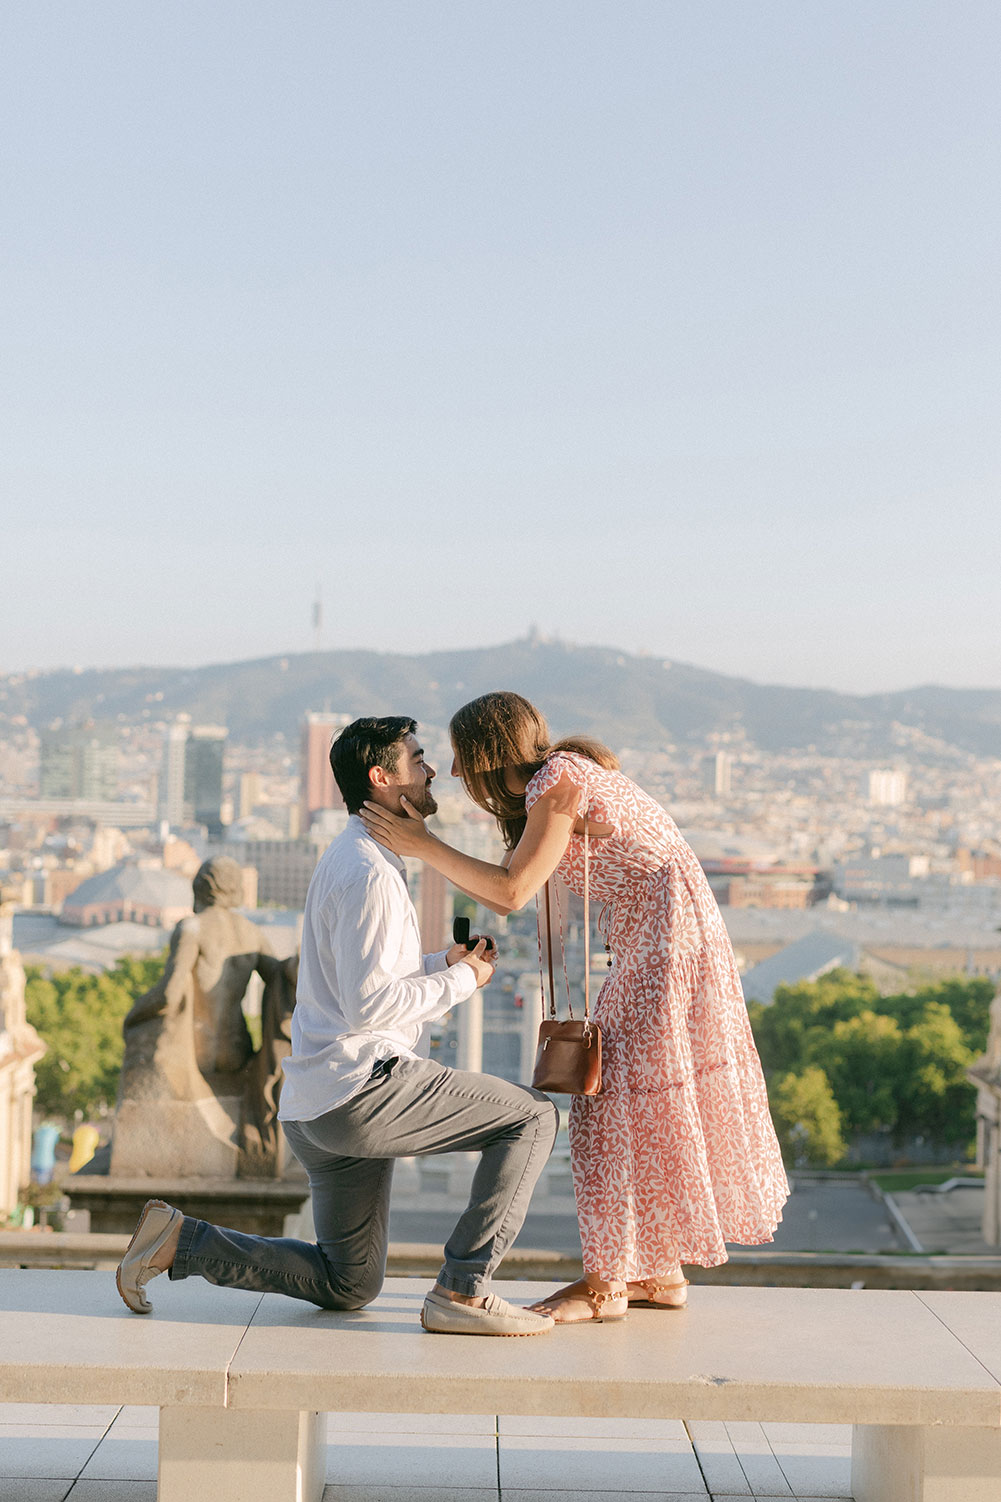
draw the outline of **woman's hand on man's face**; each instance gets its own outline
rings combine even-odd
[[[401,856],[420,856],[431,837],[428,832],[422,817],[407,800],[405,796],[401,795],[401,814],[395,814],[379,805],[369,802],[364,803],[358,813],[368,831],[376,841]]]

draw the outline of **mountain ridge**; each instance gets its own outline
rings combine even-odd
[[[653,747],[666,742],[697,745],[713,734],[741,731],[762,750],[886,756],[924,738],[928,755],[958,752],[976,756],[1001,755],[1001,689],[952,689],[936,684],[870,696],[758,683],[665,658],[632,655],[614,647],[573,644],[532,636],[496,646],[409,654],[358,649],[288,654],[189,668],[145,666],[0,675],[0,723],[20,717],[37,729],[58,719],[164,720],[186,712],[197,722],[225,723],[237,741],[263,740],[280,732],[294,740],[304,712],[325,708],[350,714],[406,712],[428,725],[444,725],[458,705],[490,689],[513,688],[540,705],[557,736],[576,730],[601,735],[617,746]]]

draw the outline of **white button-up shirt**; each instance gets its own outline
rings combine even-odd
[[[280,1097],[280,1120],[313,1120],[348,1100],[362,1088],[381,1058],[429,1056],[430,1024],[475,992],[477,980],[470,965],[460,962],[448,968],[444,953],[422,957],[416,913],[406,888],[404,861],[377,843],[355,814],[325,852],[314,871],[307,894],[295,1008],[291,1024],[292,1053],[283,1062],[285,1077]]]

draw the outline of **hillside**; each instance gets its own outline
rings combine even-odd
[[[305,710],[328,708],[352,713],[410,712],[425,724],[444,725],[457,705],[491,688],[514,688],[543,708],[556,735],[576,729],[600,734],[615,745],[653,746],[667,742],[701,743],[709,733],[742,727],[753,742],[769,751],[815,748],[831,754],[887,755],[902,744],[900,725],[908,727],[923,756],[949,756],[949,748],[979,756],[1001,755],[1001,690],[971,690],[924,687],[893,694],[854,697],[829,691],[762,685],[658,658],[633,656],[608,648],[575,645],[529,638],[496,647],[411,655],[356,651],[313,653],[196,668],[145,667],[0,676],[0,723],[21,715],[37,728],[58,719],[169,719],[184,711],[197,722],[225,723],[236,741],[258,741],[280,732],[292,738]]]

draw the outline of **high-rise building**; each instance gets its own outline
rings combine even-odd
[[[345,714],[325,712],[307,712],[302,723],[301,756],[301,785],[302,829],[308,829],[315,814],[324,809],[342,809],[344,804],[334,780],[329,761],[330,745],[336,734],[350,722],[351,717]]]
[[[263,793],[261,775],[257,772],[245,772],[240,775],[238,791],[238,817],[242,819],[251,815],[256,807],[261,804]]]
[[[188,716],[182,716],[168,728],[165,737],[163,770],[160,782],[160,818],[170,827],[179,828],[194,824],[205,825],[211,837],[218,837],[222,830],[222,797],[223,759],[227,730],[219,725],[192,726]]]
[[[184,716],[168,727],[164,743],[163,771],[160,779],[159,798],[159,817],[172,827],[179,828],[185,823],[184,808],[185,754],[190,725],[189,717]]]
[[[220,835],[222,828],[222,802],[223,754],[228,730],[219,726],[197,726],[190,729],[185,750],[184,767],[184,803],[186,813],[189,809],[193,823],[205,825],[211,837]]]
[[[905,770],[899,769],[879,769],[871,770],[868,775],[868,801],[871,805],[889,807],[903,805],[907,800],[907,774]]]
[[[40,733],[40,798],[67,798],[109,802],[115,799],[117,791],[118,741],[115,729],[112,725],[91,722],[85,725],[70,727],[55,726]]]
[[[275,906],[300,910],[304,907],[310,880],[322,850],[321,846],[308,836],[294,839],[244,841],[226,847],[242,864],[255,870],[257,879],[257,903],[261,906]]]
[[[731,791],[732,758],[723,750],[704,756],[701,769],[703,789],[711,796],[716,798],[727,797]]]

